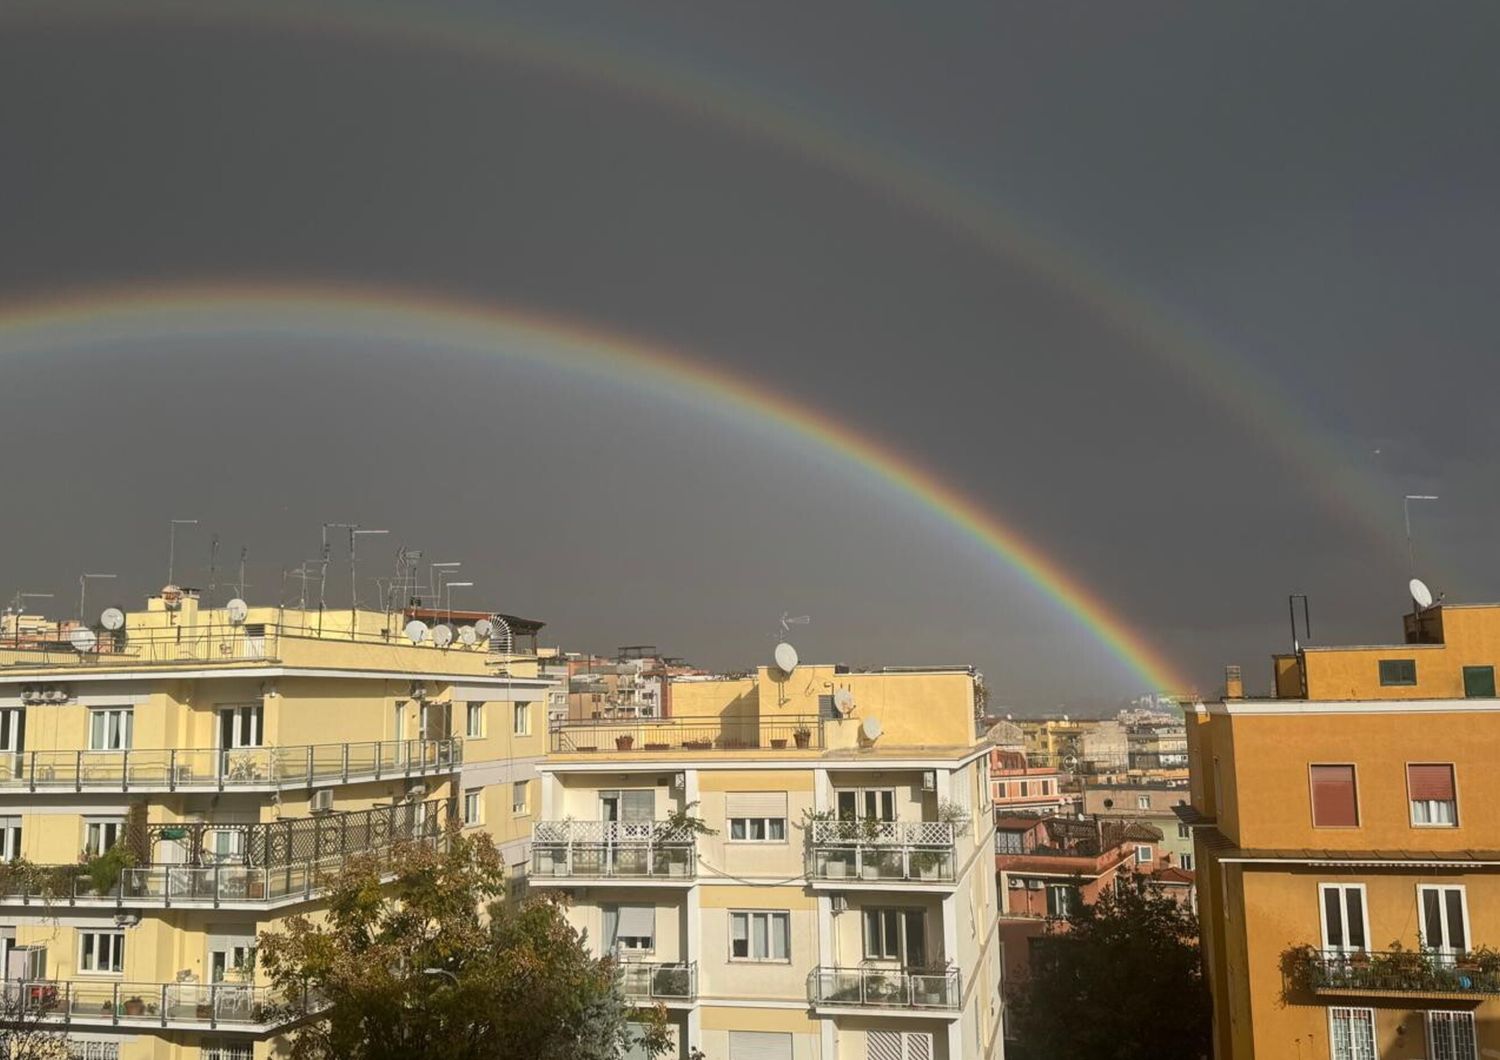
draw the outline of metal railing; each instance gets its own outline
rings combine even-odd
[[[1463,953],[1444,953],[1431,950],[1378,951],[1306,950],[1296,951],[1288,975],[1293,984],[1318,992],[1333,993],[1368,991],[1422,994],[1500,995],[1500,965],[1490,956],[1482,960]]]
[[[622,751],[672,754],[725,750],[820,750],[825,746],[821,720],[816,716],[791,715],[783,717],[714,715],[655,718],[623,718],[564,722],[550,733],[550,750],[555,753],[580,753]]]
[[[666,1001],[679,1000],[691,1000],[697,996],[697,961],[684,963],[640,962],[622,962],[619,966],[621,970],[624,994],[629,998]]]
[[[106,980],[6,979],[1,983],[9,1010],[23,1017],[66,1024],[117,1025],[168,1025],[190,1024],[270,1029],[287,1024],[322,1006],[309,992],[295,999],[268,987],[231,983],[148,983]]]
[[[808,981],[809,1000],[816,1005],[895,1009],[957,1009],[961,1002],[961,978],[957,969],[899,969],[891,968],[818,966],[810,973]]]
[[[0,754],[0,788],[24,788],[28,790],[113,790],[150,789],[179,790],[282,789],[456,771],[463,763],[462,737],[431,740],[378,741],[220,749],[138,749],[103,751],[36,751]]]
[[[812,822],[809,835],[808,870],[812,878],[831,880],[841,879],[882,881],[903,880],[950,882],[956,877],[955,825],[947,822],[925,821],[826,820]]]
[[[532,836],[532,878],[554,877],[691,878],[696,875],[696,842],[694,832],[684,828],[672,828],[666,821],[634,822],[561,820],[536,822]]]

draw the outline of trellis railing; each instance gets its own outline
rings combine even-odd
[[[857,967],[818,966],[810,973],[808,981],[809,1000],[816,1005],[887,1009],[957,1009],[961,1002],[961,977],[957,969],[902,969],[867,966]]]
[[[941,821],[883,821],[864,820],[820,820],[811,823],[808,845],[808,872],[814,879],[887,881],[896,880],[953,882],[956,870],[955,825]]]
[[[534,877],[620,877],[629,878],[674,877],[689,878],[696,874],[696,835],[691,829],[671,826],[667,821],[630,822],[561,820],[536,822],[532,836],[532,873]]]

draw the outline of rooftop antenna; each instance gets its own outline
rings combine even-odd
[[[432,604],[435,609],[442,595],[442,586],[445,572],[455,570],[463,565],[460,561],[446,561],[444,562],[434,562],[429,565],[430,575],[432,580],[428,587],[433,598]]]
[[[330,547],[328,539],[328,532],[329,528],[350,529],[356,528],[358,524],[351,524],[331,522],[323,522],[321,533],[320,566],[318,621],[318,632],[321,636],[323,614],[326,604],[326,591],[327,569],[330,558]]]
[[[236,588],[236,597],[243,599],[245,595],[245,570],[248,547],[242,545],[239,560],[238,580]]]
[[[27,599],[49,599],[53,597],[53,593],[27,592],[18,590],[14,596],[12,606],[15,619],[15,644],[19,647],[20,639],[20,619]]]
[[[86,588],[89,579],[115,579],[118,575],[107,573],[83,573],[79,575],[80,597],[78,612],[78,618],[80,622],[84,621]]]
[[[177,525],[199,525],[199,519],[171,519],[169,526],[169,568],[167,585],[175,585],[175,537]]]
[[[804,615],[805,616],[789,617],[788,612],[783,612],[780,621],[781,632],[783,637],[789,634],[793,625],[806,625],[810,623],[810,616]]]
[[[217,559],[220,538],[218,533],[214,533],[211,537],[210,557],[208,583],[206,602],[208,607],[212,608],[214,595],[216,587]]]
[[[1416,579],[1413,539],[1410,516],[1410,501],[1434,502],[1440,499],[1434,495],[1405,495],[1403,502],[1403,507],[1405,519],[1406,539],[1408,548],[1409,562],[1409,577]]]
[[[351,580],[351,639],[354,639],[357,619],[357,600],[356,547],[357,537],[361,535],[383,535],[388,534],[389,530],[377,529],[361,529],[357,527],[351,527],[349,535],[349,556]]]
[[[1310,625],[1308,605],[1308,595],[1299,593],[1294,593],[1288,595],[1289,613],[1291,624],[1292,644],[1294,653],[1300,652],[1300,644],[1297,633],[1297,626],[1295,606],[1296,601],[1300,599],[1302,603],[1303,617],[1303,634],[1310,642]]]
[[[446,583],[445,587],[446,593],[446,608],[447,622],[451,625],[452,620],[451,593],[452,588],[457,587],[473,587],[475,583],[471,581],[452,581]]]

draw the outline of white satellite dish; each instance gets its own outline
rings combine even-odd
[[[1426,584],[1420,579],[1414,578],[1409,581],[1409,591],[1418,608],[1423,609],[1430,607],[1434,600],[1432,593]]]
[[[493,633],[493,623],[488,619],[480,619],[473,626],[474,632],[479,639],[487,639]]]
[[[774,657],[775,665],[785,674],[790,675],[796,668],[799,661],[798,654],[793,646],[785,641],[777,644],[774,650]]]
[[[97,636],[92,630],[85,627],[80,627],[70,631],[69,640],[74,650],[79,653],[88,653],[94,651],[97,645]]]
[[[106,608],[100,615],[100,622],[104,629],[111,631],[119,631],[125,624],[125,614],[121,609],[114,607]]]
[[[445,624],[439,624],[432,629],[431,635],[433,642],[438,648],[445,648],[451,644],[454,637],[453,628]]]
[[[841,714],[847,717],[852,711],[854,707],[854,699],[851,691],[847,688],[839,688],[834,694],[834,704]]]
[[[243,599],[233,598],[227,603],[226,608],[229,621],[236,625],[243,623],[247,619],[249,607]]]
[[[466,625],[459,628],[458,633],[458,638],[463,645],[472,646],[477,642],[478,638],[475,627],[470,625]]]
[[[861,730],[866,739],[873,741],[878,738],[882,732],[882,727],[879,719],[873,716],[869,716],[864,719],[861,726]]]
[[[405,627],[405,633],[409,640],[414,644],[419,644],[427,638],[428,634],[428,628],[426,624],[419,620],[411,620]]]

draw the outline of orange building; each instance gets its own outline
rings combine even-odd
[[[1274,698],[1245,698],[1237,666],[1230,668],[1223,699],[1188,712],[1192,804],[1180,812],[1193,825],[1205,962],[1215,1004],[1215,1055],[1219,1060],[1296,1057],[1305,1060],[1471,1060],[1500,1055],[1500,793],[1500,702],[1495,698],[1494,665],[1500,657],[1500,605],[1439,605],[1405,616],[1403,643],[1388,646],[1312,647],[1273,657]]]

